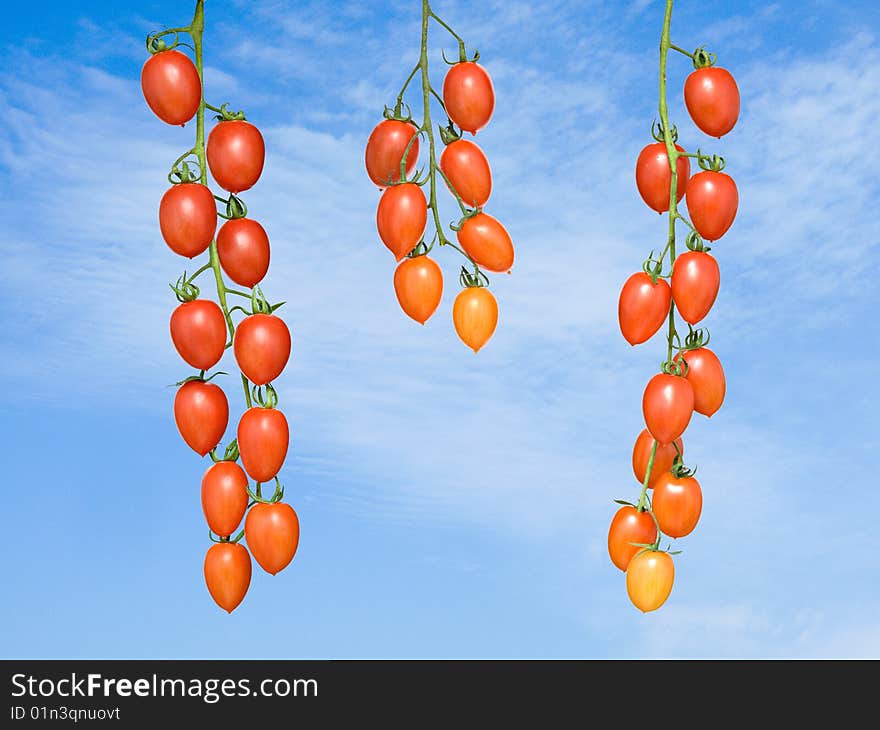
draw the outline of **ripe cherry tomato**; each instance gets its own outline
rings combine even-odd
[[[172,49],[153,54],[144,64],[141,76],[141,83],[144,96],[151,110],[163,121],[169,124],[182,126],[196,114],[201,100],[202,92],[201,82],[197,69],[191,60],[181,52]]]
[[[236,193],[249,189],[256,183],[262,172],[265,156],[265,147],[262,135],[255,126],[244,120],[220,121],[211,131],[208,138],[206,150],[208,164],[212,174],[218,185],[229,192]]]
[[[492,180],[490,167],[485,155],[477,145],[469,140],[460,139],[450,143],[444,150],[439,161],[440,167],[451,183],[455,191],[467,206],[481,208],[488,200],[491,194]]]
[[[636,556],[630,561],[626,574],[626,584],[629,597],[633,604],[643,612],[649,612],[657,609],[664,604],[672,590],[674,578],[674,566],[672,558],[668,553],[657,551],[646,551]]]
[[[283,413],[276,409],[256,407],[246,410],[238,424],[237,439],[243,467],[253,480],[263,483],[271,480],[278,474],[285,460],[289,444],[289,429],[287,421]]]
[[[198,454],[204,456],[220,442],[226,429],[229,411],[226,397],[222,389],[214,384],[201,381],[188,381],[179,388],[174,400],[174,412],[176,424],[185,442]]]
[[[704,239],[714,241],[722,237],[733,223],[738,207],[738,191],[732,178],[720,172],[704,171],[693,176],[688,184],[688,192],[686,203],[692,224]]]
[[[654,521],[650,513],[646,511],[640,512],[634,507],[627,505],[621,507],[615,514],[611,522],[608,535],[608,549],[611,560],[620,570],[625,571],[634,555],[643,548],[631,543],[648,544],[654,543],[657,537],[657,529]]]
[[[510,236],[502,224],[492,216],[481,212],[465,220],[457,234],[457,238],[466,254],[477,264],[488,271],[503,273],[510,270],[514,262],[514,249]]]
[[[643,397],[643,412],[648,431],[661,444],[670,444],[683,434],[689,423],[694,409],[694,396],[692,386],[684,377],[659,373],[648,382]]]
[[[379,123],[372,132],[368,140],[365,153],[365,164],[369,176],[376,185],[384,188],[391,182],[400,181],[400,164],[411,138],[416,137],[407,153],[406,168],[407,177],[411,176],[417,166],[419,153],[419,143],[416,127],[412,123],[386,119]]]
[[[740,112],[740,97],[737,85],[732,75],[725,69],[717,67],[707,67],[693,71],[687,78],[684,87],[684,98],[686,106],[697,127],[707,134],[719,138],[730,131],[736,123]]]
[[[409,258],[401,262],[394,274],[394,289],[401,307],[407,315],[423,325],[436,310],[442,298],[443,280],[441,269],[434,260],[425,255]]]
[[[160,202],[159,215],[160,230],[165,241],[171,250],[180,255],[192,258],[206,251],[214,236],[217,224],[217,215],[214,198],[209,188],[198,183],[181,183],[173,186],[164,194]]]
[[[377,229],[381,239],[399,262],[420,242],[427,223],[427,202],[421,188],[413,183],[406,183],[388,187],[382,194],[377,211]]]
[[[673,443],[658,444],[648,483],[648,488],[653,488],[661,475],[671,469],[677,454],[675,444],[683,456],[683,444],[680,438]],[[639,483],[643,483],[651,451],[655,440],[647,429],[643,429],[635,442],[632,455],[632,463],[634,475]]]
[[[443,100],[449,119],[464,130],[474,134],[488,124],[494,111],[495,97],[493,85],[490,77],[483,67],[473,61],[454,64],[448,71],[443,83]]]
[[[245,514],[249,499],[247,491],[248,480],[246,474],[238,464],[230,461],[219,461],[211,466],[204,474],[201,485],[201,503],[208,526],[217,536],[228,537],[235,531]]]
[[[719,410],[723,403],[726,391],[726,384],[724,372],[720,361],[713,351],[706,348],[699,348],[694,350],[685,352],[684,359],[688,366],[687,380],[691,383],[694,393],[694,411],[710,417]],[[679,360],[681,355],[676,355],[675,359]]]
[[[655,487],[652,499],[652,509],[662,532],[673,538],[683,537],[691,533],[699,521],[702,505],[702,495],[700,485],[694,477],[675,477],[671,472],[664,472]]]
[[[268,237],[263,227],[257,221],[246,218],[228,220],[219,230],[216,241],[219,260],[224,271],[234,282],[244,287],[251,288],[261,281],[267,273],[270,260],[270,250]]]
[[[297,514],[289,504],[279,502],[274,504],[258,503],[249,510],[245,523],[245,536],[249,547],[258,564],[267,572],[274,575],[286,567],[294,557],[298,546],[300,530]]]
[[[291,350],[291,339],[289,331],[283,320],[275,315],[263,314],[254,314],[245,318],[236,329],[233,341],[233,351],[240,369],[249,380],[256,385],[265,385],[279,376],[284,369],[289,359]]]
[[[192,301],[181,303],[172,313],[170,321],[170,331],[173,343],[183,360],[196,369],[207,370],[214,366],[221,358],[225,349],[227,331],[224,316],[219,306],[211,300],[197,299]]]
[[[720,272],[716,259],[704,251],[688,251],[675,259],[671,280],[672,295],[676,307],[685,321],[693,325],[702,320],[710,311],[720,287]]]
[[[247,592],[250,582],[252,570],[250,557],[246,548],[238,543],[225,542],[212,545],[207,552],[204,564],[204,573],[207,586],[214,601],[222,608],[230,613],[240,604]]]
[[[655,284],[646,272],[637,272],[629,277],[622,288],[619,300],[618,312],[620,329],[625,339],[632,345],[643,343],[652,337],[661,327],[669,313],[671,302],[671,291],[667,281],[658,278]]]
[[[637,160],[636,171],[636,183],[641,196],[648,206],[659,213],[669,210],[670,195],[671,171],[665,143],[655,142],[644,147]],[[677,177],[676,190],[677,201],[681,200],[689,186],[690,166],[689,157],[678,157],[676,164]],[[683,148],[676,144],[676,149],[684,153]]]
[[[456,331],[461,340],[476,353],[481,349],[494,333],[498,318],[498,309],[497,302],[491,292],[484,287],[466,287],[456,297],[453,307],[453,320]]]

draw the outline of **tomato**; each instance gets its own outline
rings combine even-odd
[[[297,514],[289,504],[279,502],[274,504],[258,503],[249,510],[245,523],[245,536],[249,547],[258,564],[267,572],[274,575],[286,567],[294,557],[298,546],[300,529]]]
[[[673,443],[663,444],[658,443],[648,483],[648,488],[653,488],[662,474],[670,470],[677,455],[675,444],[683,456],[683,444],[680,438]],[[655,441],[647,429],[643,429],[635,442],[632,455],[632,464],[634,475],[640,484],[644,483],[645,474],[653,445]]]
[[[655,487],[652,499],[652,509],[662,532],[673,538],[683,537],[691,533],[699,521],[702,505],[702,495],[700,485],[694,477],[675,477],[671,472],[664,472]]]
[[[227,399],[222,389],[214,384],[196,380],[184,383],[178,390],[174,402],[174,416],[179,431],[184,440],[194,451],[203,456],[216,447],[222,438],[227,426],[229,412]]]
[[[713,351],[706,348],[700,348],[685,352],[684,359],[688,366],[687,380],[691,383],[694,393],[694,411],[710,417],[719,410],[724,400],[726,389],[725,375],[720,361]],[[680,360],[680,354],[674,358]]]
[[[407,315],[423,325],[436,310],[442,298],[443,280],[441,269],[434,260],[425,255],[407,258],[398,266],[394,274],[394,289],[401,307]]]
[[[667,552],[653,551],[645,551],[631,560],[626,573],[626,584],[629,597],[633,604],[643,612],[649,612],[657,609],[664,604],[671,592],[674,580],[674,564],[671,556]]]
[[[263,227],[257,221],[246,218],[228,220],[219,230],[216,241],[219,260],[224,271],[234,282],[244,287],[251,288],[261,281],[267,273],[270,260],[270,250],[268,237]]]
[[[719,138],[730,131],[736,123],[740,112],[740,97],[737,85],[732,75],[725,69],[717,67],[707,67],[693,71],[687,78],[684,87],[684,100],[689,113],[698,128],[706,134]]]
[[[194,117],[197,111],[202,98],[202,89],[200,77],[194,64],[185,54],[173,49],[154,53],[144,64],[141,75],[141,83],[144,96],[151,110],[164,122],[174,125],[183,125]]]
[[[201,485],[201,503],[208,526],[217,536],[228,537],[234,532],[242,520],[247,509],[249,498],[247,491],[248,480],[246,474],[238,464],[230,461],[219,461],[211,466],[204,474]]]
[[[381,196],[377,211],[377,227],[380,238],[386,246],[394,255],[396,260],[400,261],[420,242],[427,223],[427,202],[421,188],[413,183],[406,183],[388,187]]]
[[[419,152],[419,143],[416,127],[412,123],[386,119],[376,126],[369,137],[365,152],[365,165],[370,178],[377,186],[386,187],[391,182],[398,182],[400,178],[400,164],[410,140],[415,138],[407,154],[406,167],[406,174],[409,178],[417,167]]]
[[[704,171],[695,175],[688,184],[688,192],[686,203],[691,222],[702,237],[709,241],[714,241],[722,237],[732,225],[738,208],[738,191],[732,178],[720,172]]]
[[[252,570],[250,557],[246,548],[238,543],[225,542],[212,545],[207,552],[204,564],[204,573],[207,586],[214,601],[222,608],[230,613],[239,605],[246,595],[250,583]]]
[[[461,340],[476,353],[480,350],[492,336],[496,328],[498,317],[498,308],[496,299],[489,290],[484,287],[466,287],[457,296],[453,305],[453,320],[456,331]]]
[[[448,71],[443,84],[443,98],[446,112],[450,120],[464,130],[474,134],[488,124],[494,111],[495,97],[493,85],[490,77],[483,67],[473,61],[454,64]]]
[[[643,412],[648,431],[661,444],[672,444],[686,429],[692,416],[694,405],[694,395],[692,385],[683,377],[659,373],[648,382],[643,397]]]
[[[466,219],[457,233],[457,238],[466,254],[481,267],[489,271],[504,273],[510,270],[514,262],[514,249],[510,236],[502,224],[492,216],[481,212],[471,217]]]
[[[262,173],[265,155],[265,147],[263,138],[257,127],[244,120],[220,121],[210,132],[206,146],[207,161],[212,174],[218,185],[229,192],[236,193],[249,189],[256,183]]]
[[[441,169],[451,183],[455,191],[467,206],[481,208],[488,200],[491,194],[492,180],[490,167],[485,155],[477,145],[469,140],[460,139],[450,143],[442,152],[439,163]]]
[[[182,303],[172,313],[170,321],[170,331],[173,344],[184,361],[196,369],[207,370],[214,366],[221,358],[225,350],[227,329],[223,312],[217,304],[209,300],[198,299]]]
[[[162,196],[159,209],[159,220],[161,233],[167,245],[177,254],[191,258],[204,252],[209,246],[214,236],[217,224],[217,214],[214,197],[209,188],[199,183],[181,183],[173,186]]]
[[[636,182],[639,193],[648,206],[659,213],[669,210],[671,174],[668,154],[664,143],[656,142],[645,146],[637,158],[636,173]],[[689,187],[690,163],[688,157],[678,157],[676,164],[677,177],[676,190],[676,200],[680,201]],[[683,153],[683,148],[676,144],[674,148]]]
[[[242,373],[255,385],[265,385],[279,376],[284,369],[289,359],[291,350],[291,338],[288,328],[282,319],[274,315],[264,314],[254,314],[245,318],[236,328],[233,343],[234,356]]]
[[[635,507],[627,505],[621,507],[615,514],[611,522],[608,535],[608,549],[611,560],[620,570],[625,571],[633,556],[643,548],[631,543],[648,544],[654,543],[657,537],[657,530],[656,525],[650,513],[646,511],[639,512]]]
[[[244,412],[239,422],[237,433],[237,439],[243,467],[253,480],[260,482],[266,482],[274,478],[282,467],[289,447],[289,429],[287,421],[283,413],[276,409],[253,407]]]
[[[716,259],[704,251],[688,251],[675,259],[671,280],[672,295],[676,307],[685,321],[692,325],[701,321],[709,312],[717,296],[720,286],[720,272]]]
[[[643,343],[652,337],[661,327],[669,313],[671,302],[671,291],[667,281],[658,278],[655,284],[646,272],[637,272],[628,278],[621,291],[618,308],[619,325],[624,338],[632,345]]]

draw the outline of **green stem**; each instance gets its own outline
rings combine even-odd
[[[693,60],[695,55],[691,53],[682,48],[670,43],[668,48],[684,55]]]
[[[645,510],[647,502],[647,493],[649,481],[657,449],[657,441],[654,440],[648,462],[640,496],[637,505],[637,509],[640,513]]]

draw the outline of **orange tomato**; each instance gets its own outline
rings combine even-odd
[[[670,286],[665,280],[658,278],[655,284],[648,274],[642,271],[632,274],[626,281],[621,291],[618,306],[619,325],[624,338],[633,346],[647,341],[658,331],[668,316],[672,298]]]
[[[671,556],[665,552],[647,550],[635,556],[630,562],[626,572],[626,586],[629,597],[633,604],[643,612],[649,612],[658,609],[667,599],[671,592],[674,580],[674,564]]]
[[[160,119],[169,124],[182,126],[196,114],[201,100],[202,92],[201,80],[194,64],[187,56],[176,50],[172,49],[154,53],[145,63],[142,70],[141,81],[144,96],[150,108]]]
[[[687,78],[684,85],[684,98],[688,111],[698,128],[705,133],[718,138],[731,131],[737,121],[740,110],[740,94],[735,80],[728,70],[714,66],[699,69],[692,72]]]
[[[170,320],[170,333],[174,346],[184,361],[196,369],[207,370],[214,366],[221,358],[225,350],[227,331],[227,325],[222,311],[218,305],[212,301],[203,299],[197,299],[182,303],[173,311]]]
[[[420,187],[412,182],[390,186],[382,194],[377,210],[377,227],[380,238],[399,262],[420,242],[427,223],[427,201]]]
[[[514,262],[514,249],[510,236],[502,224],[492,216],[481,212],[465,220],[457,234],[458,240],[466,254],[481,267],[489,271],[504,273],[510,270]]]
[[[237,440],[243,467],[255,481],[266,482],[275,477],[282,468],[289,446],[289,427],[286,418],[282,412],[276,409],[253,407],[244,412],[240,420],[237,431]]]
[[[653,544],[657,537],[657,531],[656,524],[648,511],[639,512],[635,507],[624,505],[616,512],[611,522],[608,535],[608,549],[611,560],[620,570],[625,571],[634,555],[643,549],[631,543]]]
[[[247,492],[248,481],[245,473],[239,465],[230,461],[220,461],[210,466],[203,477],[201,487],[201,501],[204,514],[209,527],[217,536],[228,537],[233,533],[240,523],[246,511],[249,499]]]
[[[160,231],[167,245],[177,254],[191,258],[204,252],[211,244],[217,225],[217,214],[215,201],[213,195],[208,187],[199,183],[180,183],[172,186],[162,197],[159,208]]]
[[[643,429],[635,442],[632,455],[632,465],[634,474],[639,484],[643,483],[654,440],[650,433],[647,429]],[[648,483],[648,488],[653,488],[660,476],[671,469],[677,453],[673,443],[665,444],[658,444]],[[683,441],[679,438],[674,440],[683,456]]]
[[[425,255],[409,258],[401,262],[395,271],[393,280],[396,296],[403,311],[410,317],[423,325],[435,312],[442,298],[443,280],[441,269],[434,260]]]
[[[416,127],[412,123],[385,119],[375,127],[368,140],[365,152],[365,165],[369,176],[376,185],[384,188],[391,182],[400,181],[400,164],[410,141],[415,137],[407,154],[406,169],[407,177],[411,176],[417,165],[419,153],[419,143]]]
[[[247,316],[241,321],[236,329],[233,342],[234,356],[241,371],[254,385],[265,385],[279,376],[286,366],[291,353],[291,338],[289,330],[284,321],[276,315],[259,313]]]
[[[242,120],[219,121],[211,131],[207,139],[206,152],[208,165],[215,180],[220,187],[235,194],[251,188],[261,176],[265,158],[265,146],[263,138],[258,128],[249,122]]]
[[[668,154],[664,143],[656,142],[645,146],[638,157],[635,175],[638,191],[647,205],[659,213],[669,210],[671,174]],[[689,186],[690,166],[688,157],[678,157],[676,164],[677,177],[676,188],[676,202],[681,200]],[[681,146],[674,145],[679,152],[685,152]]]
[[[492,180],[490,167],[485,155],[477,145],[469,140],[460,139],[450,143],[444,150],[439,161],[441,169],[465,204],[471,207],[480,208],[487,202],[491,194]]]
[[[694,411],[710,417],[719,410],[723,403],[726,391],[726,382],[724,372],[720,361],[713,351],[706,347],[684,352],[684,359],[688,366],[686,378],[691,384],[694,392]],[[681,355],[677,354],[674,360],[679,360]]]
[[[448,71],[443,84],[443,98],[446,111],[450,119],[463,130],[474,134],[488,124],[494,111],[495,97],[493,85],[490,77],[483,67],[475,62],[462,62],[454,65]]]
[[[225,542],[212,545],[207,552],[204,563],[204,575],[208,589],[214,601],[222,608],[230,613],[240,604],[247,592],[250,583],[252,570],[250,557],[246,548],[238,543]]]
[[[647,429],[660,444],[669,444],[683,434],[689,423],[694,409],[694,395],[692,386],[684,377],[661,373],[654,376],[647,385],[643,397],[643,412]]]
[[[212,383],[195,380],[186,382],[178,389],[174,402],[174,415],[176,424],[183,439],[196,453],[203,456],[216,446],[222,438],[228,422],[228,402],[224,392],[220,387]]]
[[[498,318],[498,307],[496,299],[489,290],[484,287],[467,287],[458,294],[453,304],[453,320],[456,331],[461,340],[476,353],[481,349],[494,333]]]
[[[700,485],[694,477],[676,477],[670,472],[663,473],[655,486],[652,502],[652,509],[662,532],[674,538],[682,537],[691,533],[699,521],[702,505],[702,495]]]
[[[260,566],[272,575],[276,574],[290,563],[294,556],[298,546],[300,529],[297,514],[289,504],[279,502],[274,504],[258,503],[249,510],[245,523],[245,536],[249,547],[254,557]]]

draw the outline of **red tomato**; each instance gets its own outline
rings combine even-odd
[[[214,236],[217,224],[217,214],[214,197],[209,188],[198,183],[181,183],[173,186],[162,196],[159,209],[159,220],[161,233],[167,245],[177,254],[191,258],[204,252],[209,246]]]
[[[672,295],[676,307],[685,321],[692,325],[701,321],[710,311],[720,287],[720,271],[716,260],[710,254],[703,251],[688,251],[675,259],[671,280]]]
[[[286,567],[294,557],[298,546],[300,530],[297,514],[289,504],[279,502],[274,504],[258,503],[249,510],[245,523],[245,534],[248,545],[258,564],[267,572],[274,575]]]
[[[657,609],[664,604],[671,592],[674,580],[674,564],[671,556],[667,552],[653,551],[647,551],[638,555],[631,561],[627,570],[626,579],[627,592],[633,604],[643,612],[649,612]]]
[[[688,366],[687,380],[691,383],[694,393],[694,411],[710,417],[719,410],[724,400],[726,389],[725,375],[720,361],[713,351],[706,348],[700,348],[685,352],[684,359]],[[674,358],[679,361],[680,354]]]
[[[195,116],[201,101],[202,91],[201,81],[197,69],[191,60],[181,52],[172,49],[153,54],[144,64],[141,75],[141,83],[144,96],[151,110],[164,122],[175,125],[183,125]]]
[[[658,278],[655,284],[646,272],[637,272],[629,277],[622,288],[619,300],[618,312],[620,329],[625,339],[632,345],[643,343],[652,337],[661,327],[669,313],[671,302],[671,291],[667,281]]]
[[[204,474],[201,485],[201,503],[208,526],[217,536],[228,537],[235,531],[245,514],[249,500],[247,489],[248,482],[246,474],[238,464],[230,461],[219,461],[211,466]]]
[[[652,378],[647,385],[643,397],[643,413],[647,427],[652,436],[661,444],[672,444],[686,429],[692,416],[694,405],[694,394],[691,384],[683,377],[661,373]]]
[[[174,412],[176,424],[185,442],[195,451],[203,457],[220,442],[226,429],[229,413],[227,399],[222,389],[214,384],[201,381],[190,381],[185,383],[178,389],[174,403]]]
[[[236,193],[249,189],[256,183],[262,173],[265,156],[265,147],[262,135],[255,126],[244,120],[220,121],[209,134],[206,150],[208,164],[212,174],[218,185],[229,192]]]
[[[457,234],[457,238],[466,254],[477,264],[488,271],[503,273],[510,270],[514,262],[514,249],[510,236],[502,224],[495,218],[485,213],[481,212],[465,220]]]
[[[451,183],[455,191],[467,206],[481,208],[488,200],[491,194],[492,182],[490,166],[482,150],[473,142],[463,139],[451,142],[444,150],[439,161],[440,167]]]
[[[289,429],[287,421],[283,413],[276,409],[253,407],[244,412],[238,425],[237,440],[243,466],[252,479],[262,483],[271,480],[278,474],[285,460],[289,444]]]
[[[400,164],[410,140],[415,137],[407,155],[406,166],[407,177],[411,176],[417,166],[419,153],[419,141],[417,135],[417,128],[412,123],[386,119],[375,127],[368,140],[365,153],[365,164],[369,176],[376,185],[383,187],[400,180]]]
[[[688,192],[686,203],[691,222],[702,237],[709,241],[715,241],[722,237],[733,223],[738,207],[738,191],[732,178],[720,172],[704,171],[695,175],[688,184]]]
[[[291,339],[289,331],[283,320],[275,315],[263,314],[256,314],[246,317],[236,328],[233,343],[234,355],[241,371],[254,385],[265,385],[279,376],[284,369],[289,359],[291,350]]]
[[[454,64],[448,71],[443,83],[443,99],[448,118],[463,130],[474,134],[487,125],[493,114],[495,102],[494,88],[490,77],[483,67],[473,61]]]
[[[173,344],[184,361],[196,369],[207,370],[214,366],[221,358],[225,349],[227,332],[225,319],[222,311],[218,305],[211,300],[197,299],[192,301],[181,303],[172,313],[170,321],[170,331]]]
[[[422,324],[435,312],[442,298],[443,280],[441,269],[434,260],[425,255],[407,258],[396,268],[393,281],[396,295],[402,309],[409,317]]]
[[[399,262],[420,242],[427,223],[427,202],[421,188],[413,183],[406,183],[388,187],[382,194],[377,211],[377,229],[381,239]]]
[[[234,282],[244,287],[251,288],[261,281],[267,272],[270,260],[270,250],[268,237],[263,227],[257,221],[246,218],[228,220],[219,230],[216,241],[219,260],[224,271]]]
[[[653,488],[662,474],[670,470],[677,455],[675,443],[683,456],[683,444],[680,438],[673,443],[658,444],[648,483],[648,488]],[[650,455],[655,440],[647,429],[643,429],[635,442],[632,455],[632,463],[634,475],[640,484],[644,483],[645,476]]]
[[[684,98],[688,111],[698,128],[705,133],[719,138],[730,131],[736,123],[740,112],[740,97],[737,85],[732,75],[725,69],[717,67],[707,67],[693,71],[687,78],[684,87]]]
[[[651,514],[646,511],[640,512],[634,507],[627,505],[622,507],[615,513],[610,526],[608,536],[608,551],[614,565],[625,572],[631,560],[642,548],[631,543],[652,544],[657,539],[657,529]]]
[[[670,472],[663,473],[655,487],[652,499],[652,509],[662,532],[673,538],[683,537],[691,533],[699,521],[702,505],[702,495],[700,485],[694,477],[676,477]]]
[[[247,592],[250,582],[252,570],[250,557],[245,547],[237,543],[226,542],[213,544],[207,552],[204,564],[204,573],[207,586],[214,601],[222,608],[230,613],[240,604]]]
[[[645,146],[637,158],[636,173],[636,183],[641,196],[648,206],[659,213],[669,210],[671,177],[670,163],[665,144],[657,142]],[[690,165],[688,157],[678,157],[676,164],[677,177],[676,190],[676,200],[680,201],[689,187]],[[683,148],[676,144],[677,151],[684,152]]]
[[[498,307],[496,299],[486,287],[466,287],[458,294],[453,305],[453,319],[455,329],[460,339],[476,353],[480,350],[492,336],[497,326],[498,314]]]

